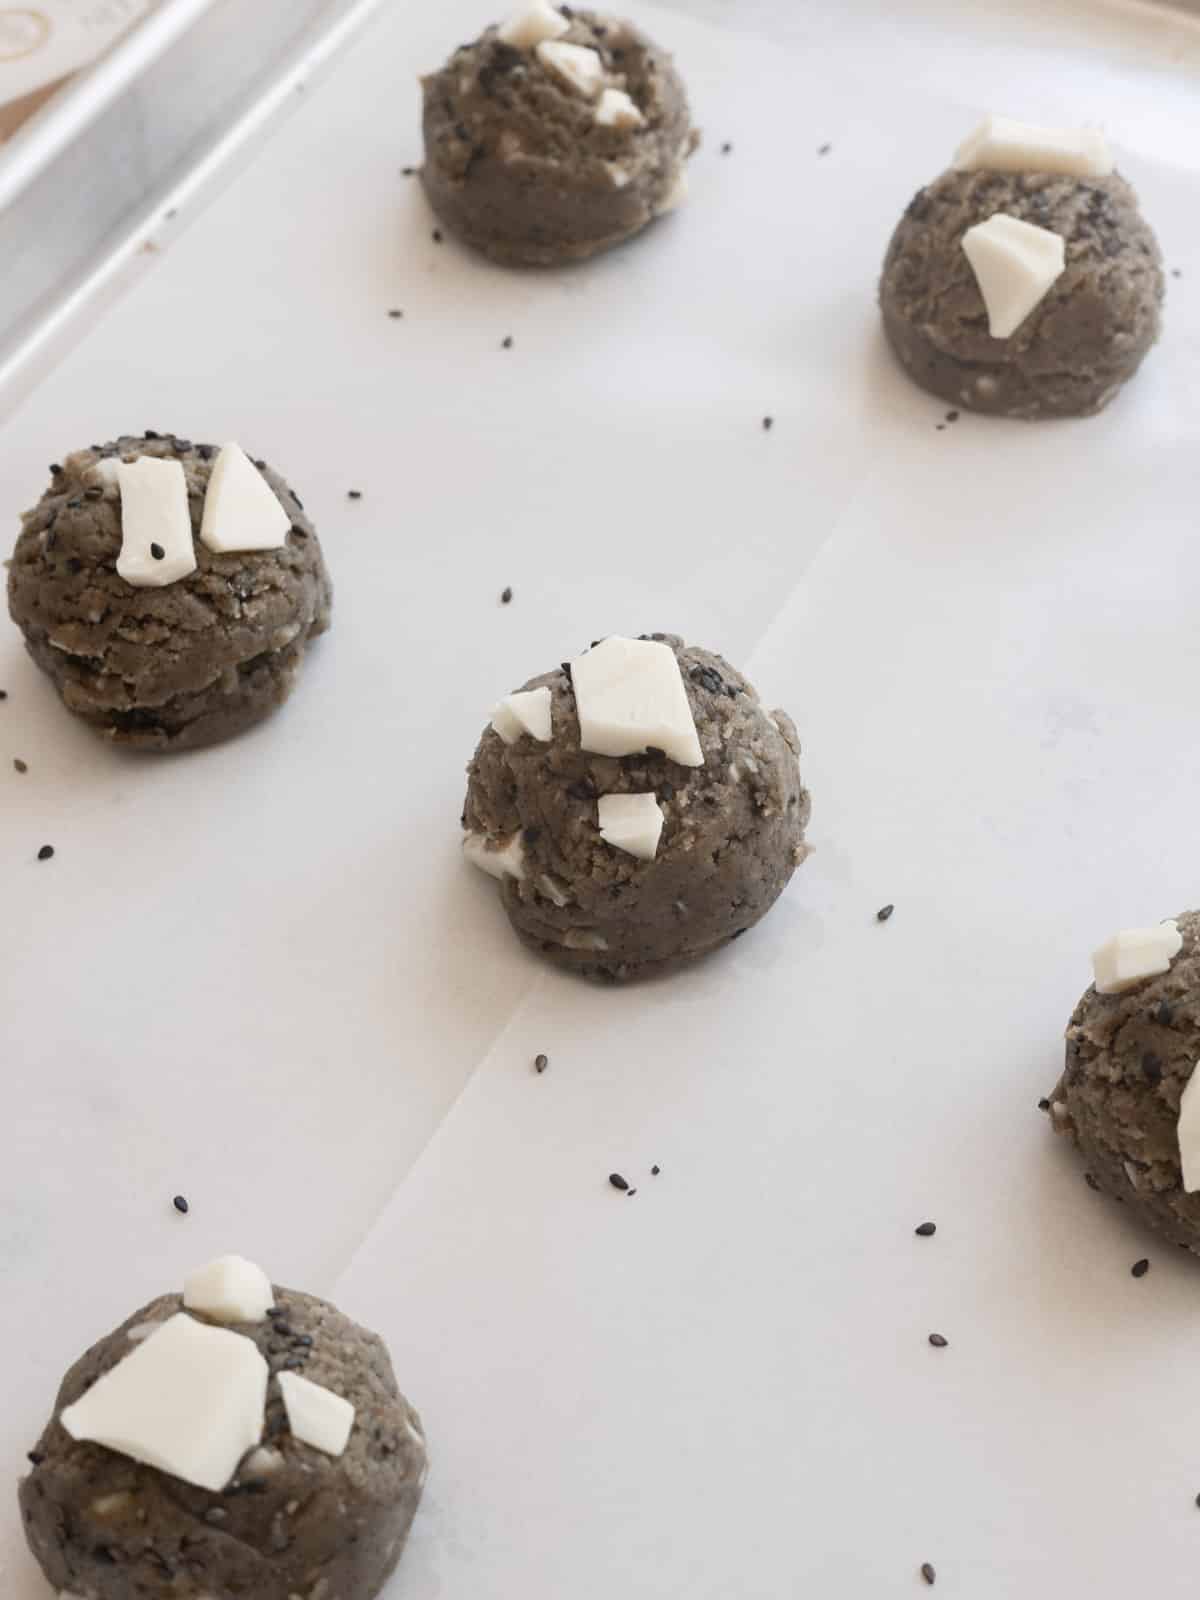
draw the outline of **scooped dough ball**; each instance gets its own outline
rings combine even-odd
[[[1184,1193],[1178,1131],[1181,1098],[1200,1059],[1200,913],[1190,912],[1175,919],[1183,942],[1168,971],[1122,993],[1106,995],[1090,988],[1076,1007],[1066,1033],[1065,1069],[1050,1099],[1049,1115],[1054,1130],[1072,1140],[1084,1157],[1092,1184],[1125,1203],[1170,1240],[1200,1252],[1200,1192]]]
[[[79,1360],[63,1379],[52,1418],[31,1457],[33,1469],[21,1482],[19,1495],[27,1542],[54,1589],[90,1600],[177,1600],[184,1595],[222,1600],[369,1600],[378,1594],[399,1560],[418,1503],[426,1469],[426,1452],[419,1417],[400,1393],[383,1342],[327,1304],[306,1294],[276,1290],[277,1315],[262,1323],[236,1324],[236,1332],[250,1338],[270,1365],[263,1445],[246,1457],[230,1487],[213,1494],[99,1445],[73,1440],[58,1420],[63,1410],[137,1347],[136,1342],[183,1308],[181,1295],[164,1296],[141,1309]],[[294,1370],[352,1403],[356,1419],[345,1452],[336,1459],[292,1437],[277,1379],[280,1370]]]
[[[550,690],[552,737],[548,744],[526,735],[507,745],[491,726],[483,734],[471,765],[463,822],[469,845],[479,842],[508,854],[500,892],[512,926],[526,945],[556,964],[593,978],[623,980],[668,971],[700,958],[745,933],[769,910],[809,851],[804,841],[811,800],[801,780],[798,736],[786,712],[767,712],[751,684],[722,658],[670,635],[654,634],[676,657],[705,761],[694,768],[657,753],[612,757],[583,751],[573,678],[562,668],[533,679],[524,687]],[[607,842],[600,833],[598,800],[605,795],[654,794],[664,819],[654,859],[642,859]]]
[[[685,88],[669,57],[629,24],[587,10],[571,10],[568,29],[546,49],[566,45],[597,53],[605,87],[628,96],[637,111],[605,122],[607,102],[568,84],[547,62],[544,48],[519,49],[502,42],[499,28],[491,26],[477,42],[458,49],[444,69],[424,79],[424,186],[436,214],[451,230],[498,262],[519,265],[555,265],[584,258],[624,241],[680,202],[685,188],[684,165],[700,137],[692,127]]]
[[[1085,179],[1049,174],[951,170],[917,193],[894,232],[884,265],[880,293],[884,331],[907,372],[919,386],[957,407],[1027,419],[1088,415],[1101,409],[1136,371],[1158,336],[1164,283],[1160,251],[1129,184],[1118,175]],[[965,232],[1000,212],[1060,235],[1065,243],[1065,270],[1025,321],[1006,339],[993,338],[979,285],[961,243]]]
[[[284,547],[215,555],[199,539],[205,497],[217,450],[212,446],[156,435],[121,439],[67,456],[37,505],[24,516],[8,576],[9,609],[35,662],[49,674],[68,709],[116,744],[150,750],[180,750],[215,743],[254,725],[283,703],[295,683],[311,640],[329,628],[332,592],[317,535],[292,489],[264,463],[259,469],[293,524]],[[118,460],[148,457],[179,460],[186,480],[197,570],[165,587],[133,587],[115,568],[122,548],[122,501],[113,470]]]

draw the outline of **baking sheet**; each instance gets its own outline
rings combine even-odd
[[[22,407],[6,428],[0,496],[13,509],[36,497],[48,461],[78,442],[144,426],[241,441],[290,472],[320,525],[338,586],[337,621],[286,713],[248,740],[173,762],[129,761],[72,727],[9,633],[0,644],[4,920],[0,1348],[11,1383],[0,1434],[14,1464],[38,1431],[59,1372],[85,1342],[210,1253],[234,1247],[380,1327],[429,1429],[436,1466],[393,1596],[766,1596],[910,1592],[926,1559],[953,1593],[1191,1593],[1200,1452],[1192,1357],[1196,1273],[1091,1194],[1036,1115],[1093,942],[1193,901],[1195,549],[1197,29],[1134,7],[1022,7],[790,8],[776,38],[646,9],[645,22],[677,47],[708,135],[687,208],[634,248],[565,276],[506,275],[435,242],[418,192],[397,170],[417,155],[413,77],[484,20],[457,0],[424,14],[388,13],[278,139]],[[818,850],[764,927],[699,972],[616,994],[546,974],[513,947],[490,885],[456,859],[463,763],[496,694],[601,633],[661,627],[723,648],[801,725]],[[873,318],[873,278],[894,217],[983,107],[1108,123],[1173,266],[1166,338],[1136,385],[1101,419],[1040,429],[944,415],[888,366]],[[15,1600],[43,1595],[8,1503],[0,1505],[0,1581]]]

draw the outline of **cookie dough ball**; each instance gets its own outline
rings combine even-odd
[[[78,451],[52,469],[51,483],[37,505],[24,516],[8,576],[9,609],[33,658],[51,677],[67,708],[117,745],[157,751],[192,749],[231,737],[266,717],[286,700],[300,672],[310,641],[329,627],[332,591],[315,530],[293,490],[263,462],[255,465],[281,508],[286,542],[279,548],[214,553],[199,539],[208,487],[219,452],[212,446],[152,433]],[[162,587],[136,587],[116,570],[123,543],[123,501],[116,477],[117,462],[145,458],[179,462],[184,474],[196,569]]]
[[[653,665],[667,669],[665,693],[677,689],[682,731],[670,754],[652,739],[633,754],[600,754],[608,708],[593,701],[590,659],[631,641],[607,640],[573,663],[533,679],[514,697],[517,710],[542,738],[511,722],[514,696],[502,704],[471,761],[463,821],[467,857],[500,878],[503,904],[515,931],[529,947],[556,964],[587,976],[620,981],[676,969],[736,939],[767,913],[805,857],[810,798],[801,780],[797,731],[785,712],[767,710],[748,681],[721,657],[671,635],[655,634],[636,642],[663,652]],[[647,703],[659,690],[634,683],[631,703]],[[689,750],[687,724],[694,726],[695,745]]]
[[[1122,992],[1102,993],[1092,986],[1077,1005],[1067,1030],[1064,1072],[1050,1097],[1049,1114],[1053,1129],[1071,1140],[1085,1158],[1090,1184],[1126,1204],[1168,1239],[1200,1251],[1200,1192],[1186,1192],[1181,1162],[1181,1106],[1200,1057],[1200,913],[1189,912],[1153,931],[1165,938],[1160,957],[1144,965],[1160,969]],[[1182,1144],[1196,1148],[1196,1131],[1184,1123]],[[1178,941],[1169,937],[1172,926],[1178,929]],[[1194,1166],[1191,1181],[1200,1183]]]
[[[502,264],[551,266],[582,259],[624,241],[679,203],[685,192],[685,162],[700,138],[692,127],[685,89],[669,57],[631,25],[585,9],[556,11],[543,1],[504,27],[490,27],[478,41],[458,49],[445,68],[424,80],[424,187],[437,216],[466,242]]]
[[[138,1311],[78,1361],[62,1381],[53,1417],[31,1455],[32,1469],[20,1484],[19,1499],[29,1546],[54,1590],[89,1600],[176,1600],[183,1595],[223,1600],[368,1600],[378,1594],[397,1564],[418,1503],[427,1463],[419,1418],[399,1391],[382,1341],[325,1303],[306,1294],[279,1289],[273,1314],[261,1322],[228,1324],[192,1311],[190,1317],[250,1339],[270,1367],[261,1444],[250,1450],[223,1491],[208,1491],[98,1444],[78,1441],[62,1425],[61,1414],[184,1308],[181,1295],[166,1295]],[[343,1453],[335,1457],[292,1434],[279,1376],[293,1371],[353,1405],[355,1418]]]
[[[1025,419],[1087,415],[1099,411],[1134,374],[1158,336],[1164,282],[1160,252],[1153,233],[1140,214],[1134,191],[1120,175],[1086,178],[1051,173],[951,170],[917,193],[894,232],[883,268],[880,299],[886,338],[915,383],[954,406]],[[1042,299],[1009,337],[992,338],[984,297],[962,242],[966,232],[999,213],[1050,231],[1065,242],[1065,268]]]

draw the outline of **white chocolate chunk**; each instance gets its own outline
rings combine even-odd
[[[978,283],[988,314],[990,335],[997,339],[1007,339],[1016,331],[1041,302],[1065,269],[1065,243],[1060,235],[1000,212],[966,231],[961,244]]]
[[[180,462],[144,456],[131,463],[119,462],[117,470],[121,499],[122,547],[116,566],[119,576],[135,587],[166,587],[191,573],[196,567],[185,475]]]
[[[251,1323],[263,1321],[274,1304],[274,1292],[269,1278],[259,1266],[237,1255],[227,1255],[216,1259],[190,1274],[184,1284],[183,1301],[185,1308],[226,1323]]]
[[[103,457],[97,461],[88,469],[86,474],[89,484],[102,487],[106,490],[116,491],[119,486],[119,468],[121,463],[118,457]]]
[[[490,875],[499,879],[509,876],[519,879],[524,879],[524,849],[520,833],[513,834],[505,841],[496,840],[481,832],[470,830],[463,839],[463,851],[468,861]]]
[[[521,10],[515,13],[500,27],[498,35],[501,42],[519,50],[532,50],[542,42],[560,38],[571,26],[565,17],[545,0],[533,0]]]
[[[1182,946],[1182,938],[1173,919],[1150,928],[1123,930],[1093,953],[1092,960],[1096,993],[1107,995],[1117,994],[1133,987],[1151,977],[1166,973]]]
[[[355,1408],[348,1400],[294,1372],[280,1372],[279,1383],[291,1431],[294,1437],[332,1457],[340,1457],[346,1449],[355,1420]]]
[[[517,692],[507,697],[496,707],[491,720],[492,726],[507,746],[513,744],[525,733],[540,742],[549,743],[552,737],[552,696],[549,687],[543,686],[533,690]]]
[[[260,471],[236,443],[228,443],[220,450],[212,469],[207,488],[200,537],[205,546],[215,553],[255,551],[279,548],[285,545],[291,525],[288,515]]]
[[[61,1415],[62,1425],[74,1439],[93,1442],[214,1493],[223,1489],[233,1477],[241,1460],[261,1439],[268,1377],[268,1366],[252,1342],[243,1335],[203,1324],[182,1312],[170,1318]]]
[[[1192,1072],[1181,1098],[1177,1130],[1184,1191],[1188,1193],[1196,1192],[1200,1187],[1200,1066]]]
[[[588,99],[596,99],[604,86],[605,76],[603,62],[598,52],[588,47],[575,45],[555,40],[548,40],[539,44],[536,51],[537,57],[546,69],[557,76],[571,89]]]
[[[597,801],[601,837],[611,846],[646,861],[655,859],[665,818],[654,793],[603,795]]]
[[[988,116],[960,146],[955,157],[955,166],[960,169],[1003,172],[1060,174],[1082,178],[1108,176],[1114,171],[1114,162],[1105,137],[1099,130],[1090,128],[1068,129],[1038,126],[1003,117]]]
[[[702,766],[704,758],[678,662],[671,648],[662,642],[613,637],[603,641],[570,663],[580,725],[581,749],[597,754],[618,757],[657,748],[674,760],[686,766]]]
[[[631,173],[619,163],[611,161],[604,162],[611,182],[614,188],[621,189],[628,186],[631,181]]]
[[[595,110],[594,119],[597,125],[626,130],[642,127],[645,122],[644,116],[630,95],[624,91],[610,87],[604,89]]]

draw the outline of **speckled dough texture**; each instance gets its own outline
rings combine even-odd
[[[215,555],[198,541],[205,493],[217,448],[168,437],[126,437],[67,456],[36,507],[24,515],[8,577],[9,610],[34,660],[49,674],[67,708],[116,744],[159,752],[205,746],[237,734],[273,712],[289,696],[312,639],[329,628],[332,592],[316,533],[293,490],[265,464],[260,469],[294,524],[284,547],[275,550]],[[179,459],[187,481],[197,570],[164,588],[134,587],[116,573],[121,546],[121,502],[116,482],[106,482],[98,462],[137,455]]]
[[[233,1485],[220,1494],[209,1493],[99,1446],[72,1440],[56,1418],[134,1347],[128,1331],[163,1321],[183,1306],[178,1294],[154,1300],[87,1353],[65,1376],[53,1415],[32,1456],[36,1464],[20,1486],[20,1506],[30,1547],[54,1589],[88,1600],[372,1600],[398,1563],[419,1500],[426,1468],[426,1452],[419,1417],[399,1392],[383,1342],[319,1299],[277,1289],[278,1319],[235,1327],[254,1341],[275,1374],[290,1361],[303,1375],[347,1398],[356,1408],[355,1424],[344,1456],[334,1459],[292,1438],[275,1377],[266,1398],[265,1458],[248,1457]]]
[[[917,193],[894,232],[883,269],[880,297],[885,332],[898,358],[916,384],[956,406],[1025,419],[1088,415],[1101,409],[1137,370],[1159,333],[1164,284],[1160,252],[1153,233],[1141,216],[1133,189],[1119,176],[1082,180],[1065,176],[951,170]],[[1065,239],[1066,268],[1041,303],[1009,339],[991,337],[983,298],[961,243],[966,231],[999,211],[1055,232]]]
[[[1092,1180],[1104,1192],[1121,1201],[1173,1242],[1200,1252],[1200,1192],[1188,1194],[1183,1191],[1177,1127],[1181,1097],[1200,1058],[1200,913],[1190,912],[1175,919],[1184,942],[1169,971],[1122,994],[1105,996],[1090,988],[1076,1007],[1067,1030],[1065,1069],[1050,1098],[1050,1119],[1055,1131],[1071,1139],[1084,1157]]]
[[[501,841],[522,834],[525,876],[501,880],[502,901],[515,930],[531,948],[560,966],[599,979],[623,980],[665,972],[703,956],[745,933],[770,909],[807,853],[804,837],[811,801],[801,781],[797,732],[786,712],[767,712],[747,680],[719,656],[669,635],[652,634],[675,650],[706,761],[700,768],[687,768],[661,755],[609,758],[581,751],[573,688],[562,668],[531,680],[525,688],[550,687],[554,737],[548,746],[526,736],[508,747],[491,728],[484,732],[471,765],[463,826]],[[654,791],[666,817],[655,861],[643,861],[608,844],[599,835],[597,796]]]
[[[434,210],[450,230],[498,262],[515,265],[555,265],[586,258],[636,234],[674,203],[686,160],[700,139],[692,127],[685,89],[671,59],[631,25],[591,11],[576,10],[562,41],[599,51],[611,86],[625,89],[646,118],[643,128],[605,128],[594,121],[594,103],[566,86],[531,53],[503,45],[494,26],[476,42],[458,49],[443,70],[424,78],[424,186]]]

